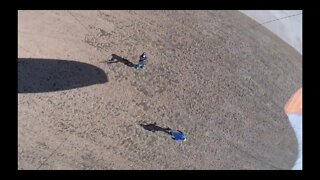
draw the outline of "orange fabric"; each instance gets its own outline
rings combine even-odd
[[[302,88],[300,88],[289,100],[286,104],[285,106],[285,110],[286,114],[294,114],[292,113],[302,114]]]

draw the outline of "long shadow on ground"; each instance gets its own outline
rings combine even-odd
[[[56,91],[65,90],[88,86],[96,84],[100,84],[108,82],[108,78],[103,70],[95,66],[85,63],[67,60],[49,59],[23,58],[18,58],[18,93],[32,93],[49,92]]]
[[[171,135],[171,131],[172,131],[171,129],[167,127],[168,128],[164,128],[156,125],[156,123],[152,123],[148,124],[140,124],[140,126],[141,126],[145,129],[154,133],[154,132],[159,131],[165,132],[166,133],[170,135]]]
[[[109,64],[114,63],[119,63],[119,62],[124,64],[128,66],[129,67],[134,67],[134,63],[133,63],[130,61],[115,54],[112,54],[112,58],[108,61],[105,61]]]

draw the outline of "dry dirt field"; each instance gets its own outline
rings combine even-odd
[[[300,54],[269,31],[238,11],[18,11],[18,169],[77,169],[81,170],[94,169],[102,170],[121,169],[148,170],[229,169],[291,169],[297,157],[297,140],[284,111],[284,106],[294,92],[302,86],[302,58]],[[141,124],[154,123],[163,128],[179,129],[187,133],[188,141],[180,143],[175,141],[167,134],[161,131],[152,132],[143,128]],[[149,61],[145,70],[137,70],[122,61],[137,63],[141,53],[146,51]],[[106,63],[113,57],[118,58],[119,63]]]

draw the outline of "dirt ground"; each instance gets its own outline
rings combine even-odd
[[[291,169],[297,157],[297,140],[284,111],[284,106],[294,92],[302,86],[302,58],[299,53],[269,31],[238,11],[18,11],[18,169],[137,169],[141,170],[154,169],[160,170],[173,169]],[[171,139],[170,135],[161,131],[152,132],[145,129],[139,124],[155,123],[160,127],[165,128],[179,129],[187,133],[187,141],[179,143]],[[137,63],[141,53],[146,51],[149,61],[145,70],[137,70],[131,67],[129,63],[106,63],[113,57],[122,57],[128,62]]]

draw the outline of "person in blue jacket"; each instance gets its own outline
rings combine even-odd
[[[184,141],[186,141],[186,134],[182,132],[179,130],[175,131],[172,131],[171,134],[172,138],[177,141],[179,142]]]

